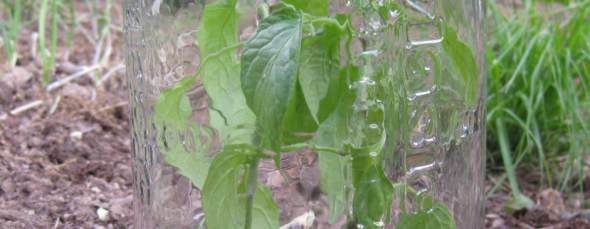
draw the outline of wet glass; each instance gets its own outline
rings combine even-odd
[[[484,132],[484,83],[483,30],[484,10],[482,1],[442,0],[284,0],[125,0],[125,33],[134,161],[135,228],[454,228],[483,228]]]

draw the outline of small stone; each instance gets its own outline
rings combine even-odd
[[[109,211],[103,208],[98,208],[96,212],[98,216],[99,220],[103,221],[107,221],[109,217]]]
[[[74,131],[70,133],[70,137],[73,139],[77,140],[81,140],[83,136],[83,133],[79,131]]]
[[[99,193],[102,191],[97,187],[95,186],[91,188],[91,192],[92,191],[95,193]]]

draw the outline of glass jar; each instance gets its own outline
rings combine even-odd
[[[125,0],[125,37],[134,158],[135,228],[257,228],[483,228],[484,132],[484,81],[483,32],[484,10],[482,1],[431,0]]]

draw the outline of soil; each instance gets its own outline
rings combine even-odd
[[[132,228],[133,213],[132,208],[132,160],[125,79],[121,66],[123,62],[122,35],[119,29],[123,23],[119,0],[113,3],[113,28],[101,48],[84,34],[95,32],[96,19],[82,3],[78,8],[79,27],[74,34],[74,46],[68,47],[60,39],[54,80],[63,79],[97,63],[95,56],[97,52],[106,59],[95,73],[84,75],[50,92],[41,86],[41,62],[33,52],[31,39],[34,29],[22,29],[18,47],[20,55],[16,68],[6,65],[3,49],[0,58],[0,229],[59,228]],[[539,187],[533,184],[524,188],[527,195],[532,196],[536,203],[532,209],[511,214],[504,213],[502,206],[510,197],[506,187],[502,186],[486,203],[486,228],[590,228],[590,211],[584,210],[589,193],[569,193],[565,199],[564,194],[550,189],[539,191]],[[97,77],[109,78],[98,84]],[[116,69],[111,76],[107,74],[112,69]],[[493,185],[489,181],[488,190]]]

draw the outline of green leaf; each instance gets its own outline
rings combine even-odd
[[[353,104],[356,98],[356,93],[352,90],[348,90],[347,79],[353,79],[358,78],[358,69],[354,67],[349,67],[343,70],[342,69],[339,84],[339,90],[343,95],[341,96],[336,109],[319,128],[317,136],[312,141],[314,145],[339,149],[344,151],[344,144],[348,137],[348,125],[350,121],[350,115],[352,114]],[[329,223],[335,223],[338,218],[344,213],[348,201],[346,188],[349,180],[346,175],[350,165],[350,160],[346,157],[326,152],[318,152],[320,172],[320,187],[327,197],[329,209]]]
[[[470,47],[460,40],[455,29],[445,24],[445,32],[443,42],[443,49],[450,57],[454,67],[455,67],[462,78],[465,90],[464,94],[466,103],[470,106],[473,106],[478,99],[477,93],[479,87],[477,66],[474,54]]]
[[[270,189],[261,185],[257,185],[257,190],[254,196],[253,211],[252,228],[269,229],[276,229],[280,227],[279,222],[280,213],[280,209],[274,201],[272,197],[272,193]]]
[[[503,209],[506,213],[511,214],[516,211],[522,210],[525,209],[529,209],[533,207],[534,206],[534,202],[528,197],[522,194],[518,193],[516,193],[513,198],[512,198],[504,205]]]
[[[211,125],[218,130],[222,142],[229,143],[251,143],[252,128],[247,127],[254,127],[255,117],[251,110],[247,107],[245,97],[241,91],[240,74],[240,66],[238,61],[236,52],[224,52],[208,60],[208,63],[202,63],[201,70],[204,86],[210,99],[209,108],[210,106]],[[201,55],[206,57],[215,54],[219,51],[229,47],[235,47],[238,43],[238,28],[237,24],[239,17],[236,7],[236,1],[230,1],[211,4],[206,5],[198,34],[198,41]]]
[[[363,176],[356,187],[353,204],[353,214],[357,223],[366,226],[363,228],[381,228],[390,221],[393,193],[394,189],[387,177],[383,173],[383,169],[380,165],[374,164],[367,168]],[[353,167],[355,162],[353,158]]]
[[[329,10],[329,0],[283,0],[283,2],[290,4],[303,11],[306,13],[311,14],[315,16],[328,16]]]
[[[261,21],[256,34],[246,43],[242,53],[241,76],[242,87],[248,105],[256,115],[257,135],[261,146],[269,148],[280,153],[282,139],[283,121],[291,99],[296,94],[296,78],[299,65],[298,61],[300,53],[302,34],[302,15],[290,7],[283,7]]]
[[[305,101],[301,86],[299,82],[296,82],[295,94],[289,102],[288,109],[283,120],[282,145],[289,145],[303,142],[311,139],[318,128],[318,124],[312,115]]]
[[[199,145],[191,147],[198,150],[190,152],[183,142],[183,138],[192,140],[189,140],[194,143],[198,142],[200,134],[199,129],[197,125],[193,125],[192,128],[187,128],[187,130],[172,129],[168,129],[163,134],[166,139],[166,143],[159,139],[158,143],[163,154],[165,161],[176,168],[179,174],[188,178],[196,188],[202,189],[204,183],[207,176],[207,172],[210,164],[210,159],[207,155],[207,148]],[[172,138],[169,136],[176,136]],[[185,135],[182,138],[181,135]]]
[[[245,176],[247,167],[256,160],[257,154],[256,150],[250,146],[241,144],[243,145],[227,145],[214,159],[211,165],[207,179],[203,188],[203,207],[206,218],[207,229],[243,228],[246,222],[246,211],[247,194],[243,184],[247,176]],[[279,222],[279,209],[272,199],[270,190],[256,183],[257,187],[254,197],[252,220],[253,228],[268,229],[274,229],[278,228]]]
[[[181,81],[180,83],[172,88],[162,91],[156,101],[155,107],[156,119],[160,122],[162,122],[174,128],[182,128],[186,126],[192,113],[192,108],[188,96],[185,95],[186,88],[188,88],[188,81]]]
[[[340,29],[333,25],[326,24],[321,30],[318,35],[304,39],[302,45],[298,78],[300,84],[308,106],[314,119],[319,123],[323,122],[333,110],[338,103],[339,95],[339,83],[342,79],[339,75],[340,59],[339,61],[340,49]]]
[[[440,203],[436,203],[431,209],[426,209],[413,213],[401,213],[398,223],[396,227],[398,229],[456,229],[456,225],[453,216],[451,212],[444,204]]]
[[[349,161],[347,157],[342,156],[331,153],[324,153],[320,152],[318,155],[319,159],[320,173],[320,185],[322,192],[324,192],[328,199],[329,215],[329,223],[331,224],[335,223],[344,212],[347,205],[347,189],[348,187],[346,174],[347,166]]]
[[[206,177],[209,166],[209,159],[206,154],[206,148],[198,146],[200,133],[198,126],[190,123],[190,118],[192,115],[192,108],[188,96],[185,95],[186,88],[194,82],[191,78],[178,83],[175,87],[163,91],[158,98],[155,105],[156,121],[156,127],[158,134],[157,142],[158,146],[164,157],[167,163],[177,168],[178,173],[188,178],[196,188],[202,188]],[[188,151],[183,139],[194,139],[193,143],[198,144],[191,148],[200,149],[194,152]]]

